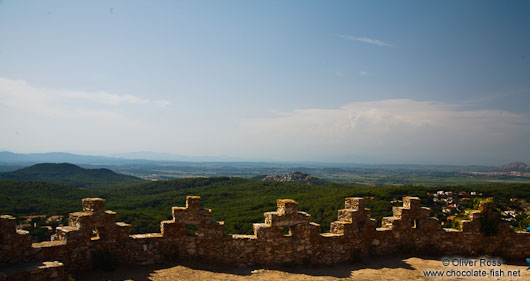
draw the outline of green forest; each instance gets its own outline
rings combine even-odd
[[[369,197],[366,201],[367,207],[372,209],[372,217],[380,221],[383,216],[390,216],[392,207],[401,203],[391,201],[400,199],[404,196],[419,196],[422,200],[422,206],[433,207],[429,196],[437,191],[441,187],[423,186],[397,186],[377,187],[354,184],[346,184],[330,183],[326,185],[317,185],[260,181],[242,178],[214,177],[210,178],[194,178],[132,184],[106,188],[83,188],[35,181],[27,182],[12,180],[0,181],[0,213],[18,216],[35,214],[62,215],[81,210],[81,199],[88,197],[100,197],[106,199],[107,209],[117,211],[117,219],[132,224],[131,233],[140,233],[159,232],[160,221],[171,219],[171,206],[184,206],[186,195],[200,195],[202,207],[212,209],[213,220],[225,221],[225,233],[252,234],[252,223],[264,221],[263,213],[276,210],[276,198],[289,198],[298,201],[300,210],[307,212],[312,216],[312,221],[320,224],[322,233],[328,231],[330,222],[337,220],[337,210],[344,208],[344,197]],[[482,193],[482,197],[494,197],[494,201],[501,206],[515,205],[509,198],[519,198],[530,202],[530,184],[506,184],[491,186],[462,186],[444,187],[444,190],[450,190],[456,193],[463,191],[469,192],[473,191]],[[434,217],[440,210],[435,206],[432,210]]]

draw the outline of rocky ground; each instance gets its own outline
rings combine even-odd
[[[158,265],[123,267],[111,272],[97,270],[86,272],[74,279],[78,281],[116,280],[152,280],[157,281],[190,280],[433,280],[530,280],[530,271],[525,270],[529,267],[522,261],[518,264],[503,264],[499,266],[443,266],[442,261],[438,259],[411,257],[405,258],[394,257],[366,260],[360,263],[349,265],[323,266],[282,268],[277,269],[221,267],[202,264],[189,263],[176,265]],[[491,269],[503,272],[504,276],[498,277],[444,277],[440,278],[424,277],[424,271],[430,269],[447,271],[451,269],[469,274],[471,269],[478,270],[483,270],[489,274],[493,273]],[[519,273],[521,277],[515,276],[506,276],[511,273]]]

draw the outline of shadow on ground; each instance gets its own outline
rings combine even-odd
[[[338,278],[355,278],[361,276],[368,276],[375,273],[390,274],[394,272],[411,277],[417,276],[427,268],[433,268],[442,267],[441,258],[409,256],[395,256],[393,257],[377,257],[365,258],[360,262],[348,264],[328,265],[321,265],[265,267],[241,267],[184,261],[154,265],[128,266],[122,266],[113,271],[95,270],[84,272],[76,276],[75,280],[80,281],[119,280],[212,280],[244,280],[248,279],[265,280],[272,278],[277,279],[302,280],[310,279],[323,280],[332,280]],[[509,262],[505,265],[523,266],[525,261]]]
[[[402,260],[406,257],[396,257],[392,258],[382,258],[380,259],[374,258],[357,263],[332,265],[312,265],[304,266],[300,265],[269,267],[239,267],[224,265],[216,265],[205,263],[183,261],[183,262],[168,263],[153,265],[134,265],[122,266],[112,271],[104,271],[99,269],[83,272],[74,279],[79,281],[118,280],[152,280],[150,278],[156,271],[180,266],[195,270],[205,271],[213,273],[221,273],[229,275],[242,276],[249,276],[258,270],[262,269],[314,276],[326,276],[338,278],[345,278],[350,277],[353,271],[361,269],[404,268],[402,269],[415,270],[410,265]]]

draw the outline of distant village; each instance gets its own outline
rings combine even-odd
[[[447,227],[455,227],[454,221],[459,218],[467,218],[467,210],[478,208],[479,201],[486,200],[494,201],[495,197],[488,197],[484,198],[482,193],[473,191],[469,192],[463,191],[456,193],[452,191],[446,191],[440,190],[435,193],[428,193],[430,201],[432,200],[433,207],[442,209],[439,216],[442,226]],[[514,198],[509,198],[510,204],[505,204],[501,205],[501,215],[503,220],[509,222],[513,225],[516,221],[517,216],[530,216],[530,205],[524,199]]]

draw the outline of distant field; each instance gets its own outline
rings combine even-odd
[[[312,168],[298,166],[279,168],[255,167],[235,167],[219,165],[220,166],[180,166],[160,167],[156,166],[131,168],[125,167],[113,168],[118,172],[143,178],[153,180],[198,177],[204,177],[223,176],[248,178],[266,174],[286,174],[294,171],[298,171],[333,182],[342,183],[351,183],[375,186],[407,185],[439,186],[501,184],[506,183],[530,183],[530,178],[526,177],[482,175],[472,175],[461,169],[456,168],[436,169],[427,167],[423,168]]]

